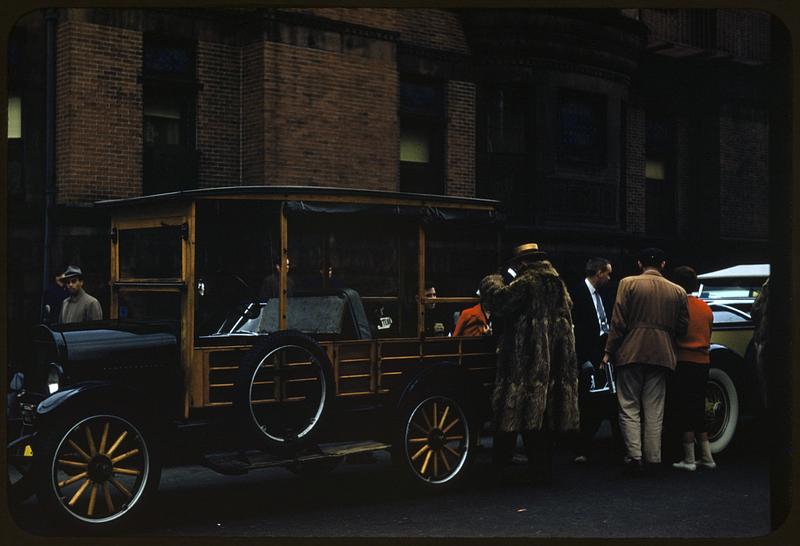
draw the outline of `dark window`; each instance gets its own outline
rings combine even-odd
[[[140,320],[168,320],[180,322],[181,318],[181,292],[134,291],[121,290],[118,297],[119,319]]]
[[[193,44],[172,41],[156,36],[146,35],[144,41],[143,73],[144,77],[143,107],[144,143],[144,194],[159,193],[193,188],[197,186],[197,153],[195,143],[195,127],[197,83],[195,77],[195,54]]]
[[[486,98],[486,131],[487,135],[485,151],[489,153],[500,153],[521,154],[526,152],[525,141],[526,103],[523,89],[516,87],[500,87],[488,90]]]
[[[439,194],[444,192],[444,134],[445,123],[443,89],[439,83],[402,80],[400,83],[399,92],[400,144],[400,191]]]
[[[661,236],[669,236],[675,234],[676,214],[676,206],[674,172],[675,155],[673,142],[674,138],[673,124],[666,115],[652,115],[647,115],[646,126],[646,193],[645,197],[646,207],[646,231],[648,235]]]
[[[120,278],[125,279],[176,279],[181,278],[181,262],[182,258],[181,245],[181,226],[167,226],[169,227],[134,229],[127,229],[119,231]]]
[[[144,72],[150,75],[160,75],[176,77],[192,78],[194,73],[194,61],[193,54],[185,47],[173,44],[166,43],[155,37],[147,37],[144,52]]]
[[[560,164],[594,167],[605,165],[607,156],[607,141],[606,137],[607,119],[606,97],[602,95],[571,90],[563,89],[559,93],[558,116],[558,160]]]
[[[25,151],[23,137],[28,136],[23,133],[24,110],[27,106],[24,93],[23,82],[29,79],[28,75],[30,62],[25,63],[25,45],[23,29],[16,27],[11,30],[8,42],[8,115],[7,141],[8,165],[8,191],[11,196],[22,196],[24,192],[24,174]]]
[[[21,195],[24,191],[24,160],[22,99],[18,96],[9,96],[8,101],[8,130],[7,134],[8,138],[7,144],[8,148],[8,190],[10,195]]]
[[[196,208],[195,268],[197,284],[203,288],[196,293],[196,335],[206,335],[217,331],[226,316],[238,307],[269,296],[270,281],[280,254],[279,217],[279,204],[266,201],[223,200],[219,201],[198,201]],[[289,279],[297,277],[297,259],[291,255]]]
[[[416,294],[418,249],[417,240],[418,233],[415,224],[395,221],[387,222],[383,215],[365,215],[331,221],[329,217],[305,215],[289,219],[289,252],[292,257],[292,274],[297,292],[312,291],[327,288],[352,288],[359,293],[369,322],[375,327],[377,337],[396,337],[415,335],[416,307],[412,294]],[[390,319],[383,329],[379,327],[381,317]]]
[[[528,87],[512,84],[484,86],[480,95],[479,142],[477,196],[499,200],[504,203],[511,219],[530,223],[533,218],[532,181],[533,177],[531,159],[533,155],[530,146],[529,129],[532,125],[530,107],[532,103],[531,91]]]

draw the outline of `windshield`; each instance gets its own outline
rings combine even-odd
[[[761,288],[761,284],[749,286],[741,282],[739,283],[732,283],[727,285],[713,286],[703,284],[700,294],[701,298],[708,300],[733,299],[742,299],[747,298],[755,300]]]
[[[742,325],[751,323],[751,319],[749,314],[735,307],[727,305],[712,304],[710,305],[713,315],[713,321],[715,325]]]
[[[749,313],[753,303],[758,296],[765,278],[757,278],[750,277],[738,279],[730,278],[708,279],[700,286],[699,297],[710,304],[715,303],[725,304],[741,311]]]

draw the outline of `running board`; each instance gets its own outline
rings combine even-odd
[[[359,453],[376,451],[389,449],[391,444],[367,441],[368,442],[351,442],[335,444],[324,444],[319,446],[322,453],[328,456],[337,457]]]
[[[390,448],[391,444],[369,441],[318,445],[315,451],[301,451],[291,457],[277,455],[262,451],[231,452],[207,454],[203,456],[202,460],[204,465],[218,473],[228,475],[240,475],[245,474],[252,470],[282,466],[310,461],[342,457],[353,454],[377,451]]]

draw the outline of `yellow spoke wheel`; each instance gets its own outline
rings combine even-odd
[[[118,415],[99,414],[76,419],[51,431],[42,454],[47,457],[43,486],[39,488],[40,499],[51,509],[62,523],[99,529],[121,520],[141,501],[146,489],[158,480],[159,468],[152,460],[152,450],[141,431],[133,421]]]
[[[443,485],[450,482],[462,473],[471,454],[471,441],[469,424],[463,407],[456,399],[440,396],[430,396],[413,405],[406,415],[403,430],[403,452],[406,465],[416,479],[427,485],[434,486]]]

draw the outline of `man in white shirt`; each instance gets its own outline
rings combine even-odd
[[[577,365],[580,371],[587,361],[598,367],[602,358],[608,333],[613,300],[608,297],[603,288],[607,286],[612,274],[612,266],[609,259],[599,257],[589,259],[585,267],[585,278],[570,290],[573,306],[572,314],[576,344]],[[585,463],[591,455],[593,439],[602,421],[607,418],[611,423],[615,441],[621,446],[615,396],[608,394],[589,394],[589,385],[581,383],[579,394],[579,405],[581,428],[575,451],[575,463]]]

